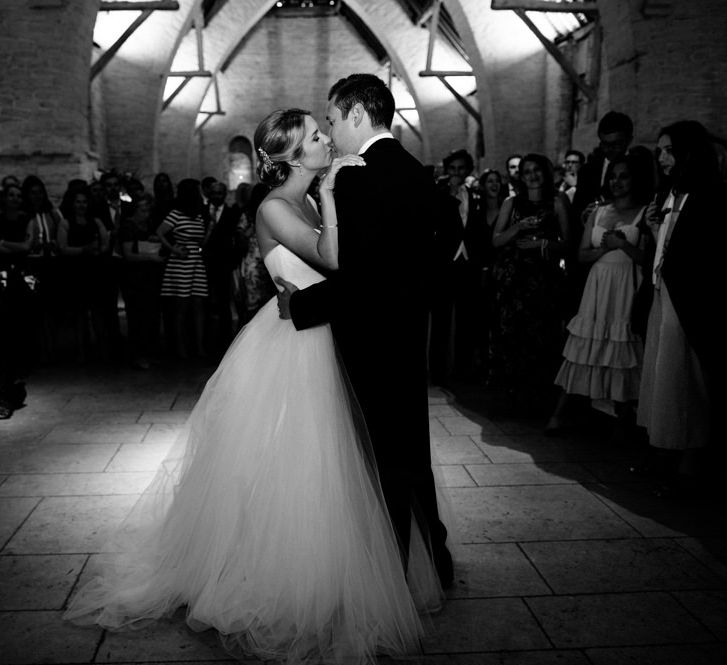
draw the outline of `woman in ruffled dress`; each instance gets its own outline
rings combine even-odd
[[[590,398],[595,406],[625,419],[639,395],[642,359],[642,340],[631,330],[630,317],[634,296],[642,278],[641,269],[646,241],[644,215],[653,190],[653,162],[640,155],[629,155],[610,163],[606,178],[612,197],[608,204],[597,207],[590,215],[583,233],[578,255],[579,261],[591,264],[578,311],[568,324],[568,336],[563,352],[564,360],[554,382],[562,388],[555,410],[546,426],[546,433],[555,434],[561,429],[569,395],[577,394]]]

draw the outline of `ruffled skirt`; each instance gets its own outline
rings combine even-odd
[[[635,291],[632,261],[598,262],[593,265],[588,275],[578,312],[571,320],[567,327],[569,334],[563,350],[564,360],[554,382],[563,388],[566,393],[583,395],[594,400],[606,400],[614,402],[626,402],[638,399],[643,353],[641,340],[630,328],[630,315]]]
[[[399,655],[417,652],[422,627],[413,597],[431,610],[441,603],[442,593],[420,533],[413,534],[408,588],[392,526],[385,509],[375,469],[346,380],[339,367],[328,325],[297,332],[290,321],[280,321],[274,299],[243,329],[203,391],[183,433],[119,533],[114,561],[75,596],[65,617],[77,623],[95,623],[110,629],[137,628],[187,605],[187,622],[195,631],[214,627],[231,653],[297,662],[372,663],[376,653]]]

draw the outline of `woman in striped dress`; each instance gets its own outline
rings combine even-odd
[[[190,329],[196,354],[201,357],[205,355],[203,341],[206,300],[208,296],[207,278],[201,251],[208,238],[209,230],[202,215],[203,205],[199,182],[193,179],[184,179],[179,183],[174,206],[156,231],[169,254],[162,282],[161,295],[169,304],[171,335],[177,356],[181,358],[188,358],[186,339],[186,321],[191,311],[193,323]]]

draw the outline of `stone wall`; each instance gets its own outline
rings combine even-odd
[[[51,194],[56,198],[63,190],[68,179],[78,177],[89,178],[97,164],[96,155],[90,151],[88,120],[89,96],[89,71],[93,28],[96,17],[96,4],[85,0],[2,0],[0,13],[0,174],[13,173],[20,177],[33,173],[44,179]]]
[[[92,42],[97,3],[90,0],[2,0],[0,14],[0,173],[38,173],[57,196],[71,177],[89,177],[98,166],[133,172],[149,184],[154,173],[164,167],[178,177],[221,171],[227,140],[237,133],[250,135],[263,113],[276,106],[301,105],[311,109],[320,121],[326,89],[336,77],[357,70],[389,74],[341,17],[314,19],[268,19],[253,30],[274,0],[229,1],[205,29],[205,68],[220,74],[222,105],[227,115],[213,118],[199,135],[193,131],[210,79],[194,79],[166,111],[161,110],[165,76],[182,60],[190,61],[184,69],[196,68],[196,41],[190,24],[201,0],[181,0],[178,12],[154,12],[89,86],[90,61],[114,42],[111,36],[93,53]],[[578,43],[561,45],[580,71],[587,73],[598,53],[602,64],[596,104],[581,109],[574,123],[574,87],[512,12],[493,11],[486,0],[444,0],[466,47],[474,74],[472,99],[482,116],[486,154],[480,165],[501,167],[509,152],[540,151],[557,160],[570,144],[586,152],[594,146],[596,120],[611,108],[627,112],[635,121],[637,142],[652,146],[658,127],[681,118],[697,118],[716,134],[727,135],[727,42],[724,38],[727,4],[722,0],[674,0],[656,3],[639,0],[612,0],[600,3],[603,44],[596,54],[592,35]],[[408,88],[420,114],[421,142],[407,128],[401,129],[403,143],[425,162],[436,163],[452,148],[465,147],[474,153],[476,130],[470,117],[436,79],[418,77],[425,65],[428,31],[412,23],[396,0],[349,0],[348,4],[375,33],[389,53],[395,71]],[[120,31],[137,16],[135,12],[114,12]],[[242,38],[237,55],[223,73],[222,68]]]

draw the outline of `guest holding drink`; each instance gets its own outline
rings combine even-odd
[[[493,328],[491,342],[491,378],[494,385],[508,390],[516,405],[527,410],[539,406],[552,388],[552,378],[557,368],[562,339],[562,315],[561,304],[564,273],[561,267],[561,260],[568,243],[568,219],[567,198],[555,191],[550,160],[541,155],[530,154],[523,157],[520,167],[521,185],[517,194],[504,202],[494,229],[493,246],[501,249],[492,267],[496,308],[499,318]]]
[[[724,458],[723,425],[716,412],[724,405],[725,350],[721,308],[714,298],[724,293],[725,282],[722,253],[726,244],[725,187],[720,178],[715,150],[707,130],[697,121],[679,121],[659,131],[657,147],[658,163],[668,197],[660,210],[654,203],[648,207],[647,218],[657,244],[652,274],[648,276],[654,284],[654,295],[646,333],[643,376],[636,422],[647,429],[650,444],[662,460],[663,484],[659,491],[668,494],[675,492],[686,482],[695,482],[700,466],[700,452],[712,444],[712,454]]]

